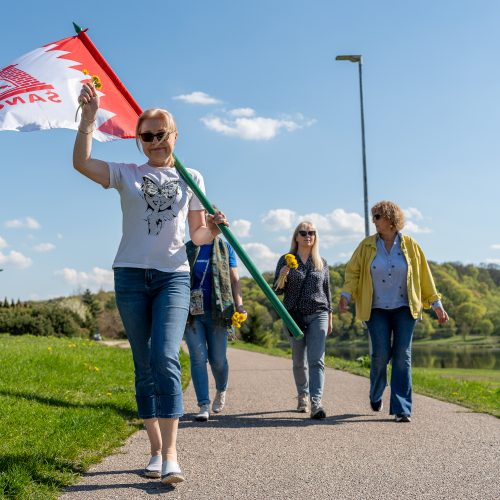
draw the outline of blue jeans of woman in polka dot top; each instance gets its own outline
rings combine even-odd
[[[309,395],[312,406],[320,406],[322,397],[324,384],[324,370],[325,344],[328,327],[328,317],[329,313],[325,311],[304,316],[305,322],[307,326],[302,339],[290,338],[292,350],[293,372],[298,395]]]

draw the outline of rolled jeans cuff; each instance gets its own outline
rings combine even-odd
[[[183,396],[181,392],[180,394],[159,396],[154,395],[146,396],[136,395],[138,414],[141,419],[162,418],[178,418],[183,416]]]

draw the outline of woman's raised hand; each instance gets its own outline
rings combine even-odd
[[[82,106],[82,119],[88,122],[94,122],[97,112],[99,108],[99,97],[95,88],[92,84],[88,83],[84,83],[82,87],[78,101]]]

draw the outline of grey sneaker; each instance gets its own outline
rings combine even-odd
[[[299,396],[298,394],[298,399],[297,412],[302,413],[307,413],[309,410],[309,399],[307,394],[300,394]]]
[[[152,478],[161,478],[162,462],[162,455],[154,455],[156,456],[151,456],[148,464],[145,469],[144,473],[145,477]]]
[[[322,404],[316,404],[318,405],[313,405],[311,408],[311,419],[325,419],[326,417],[326,413],[324,409],[321,405]]]
[[[225,405],[225,401],[226,391],[217,391],[212,407],[212,411],[215,413],[220,413],[223,409]]]
[[[195,416],[195,420],[199,422],[205,422],[209,420],[210,412],[210,408],[209,404],[203,404],[205,405],[200,405],[198,414]]]

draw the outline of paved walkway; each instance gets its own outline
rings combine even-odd
[[[324,402],[329,417],[323,421],[314,421],[294,411],[296,405],[290,360],[230,349],[230,388],[225,412],[206,423],[196,423],[192,419],[196,406],[192,383],[185,394],[186,415],[181,421],[178,446],[179,460],[188,481],[174,488],[164,486],[157,480],[147,480],[140,474],[148,459],[147,437],[144,430],[133,435],[122,449],[89,471],[80,483],[69,488],[62,499],[66,500],[171,498],[176,499],[417,499],[500,499],[500,420],[488,415],[472,413],[465,408],[417,395],[414,402],[414,417],[411,424],[396,424],[385,410],[380,414],[371,412],[367,401],[368,379],[327,368]],[[388,408],[387,394],[383,404]]]

